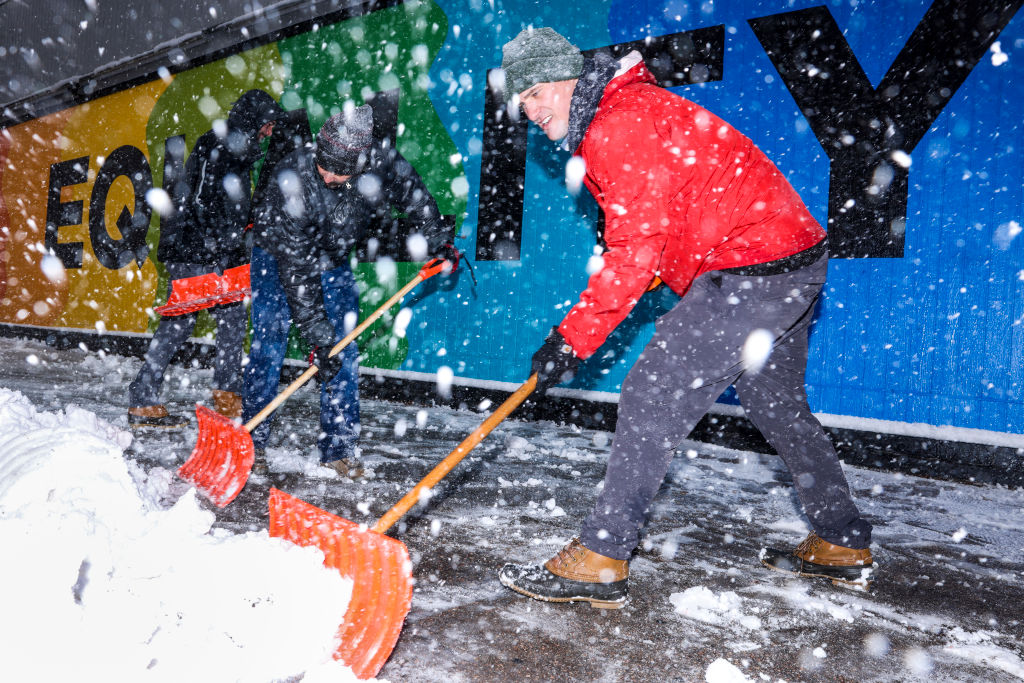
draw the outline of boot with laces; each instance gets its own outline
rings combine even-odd
[[[498,572],[501,583],[512,590],[535,599],[552,602],[587,601],[594,608],[617,609],[625,605],[627,593],[628,561],[612,559],[589,550],[578,539],[574,539],[543,565],[529,565],[507,564]]]
[[[762,549],[759,558],[762,564],[771,570],[793,574],[798,576],[828,578],[834,585],[865,590],[871,587],[873,580],[873,574],[877,566],[873,561],[870,549],[855,549],[833,544],[811,532],[792,552],[767,548]]]
[[[133,406],[128,409],[128,422],[130,427],[137,428],[159,428],[172,429],[184,427],[189,423],[188,419],[182,416],[170,414],[164,405],[158,404],[149,406]]]
[[[332,470],[342,477],[350,479],[360,479],[365,473],[365,469],[355,458],[347,457],[325,462],[321,462],[321,465]]]
[[[213,389],[212,395],[215,411],[225,417],[232,419],[240,419],[242,414],[242,396],[238,393],[216,389]]]
[[[252,474],[259,475],[265,475],[269,473],[269,467],[265,448],[259,447],[254,447],[254,460],[252,468]]]

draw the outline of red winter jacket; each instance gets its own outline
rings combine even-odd
[[[658,87],[642,61],[608,83],[597,110],[576,152],[587,165],[584,181],[605,213],[603,269],[591,276],[579,300],[557,328],[581,359],[592,355],[639,300],[656,275],[677,294],[684,295],[695,278],[709,271],[770,262],[802,251],[820,242],[825,234],[778,168],[747,138],[708,110]]]

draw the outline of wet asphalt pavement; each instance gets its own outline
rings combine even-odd
[[[1017,681],[1024,672],[1024,491],[941,481],[846,467],[856,499],[876,527],[874,553],[880,568],[874,589],[866,593],[837,588],[824,581],[796,580],[761,568],[756,558],[763,544],[791,547],[804,535],[786,470],[777,457],[684,442],[656,500],[642,543],[631,564],[629,603],[622,610],[594,610],[585,604],[551,605],[520,597],[499,585],[496,572],[507,561],[543,562],[575,534],[602,478],[611,435],[569,426],[510,419],[503,423],[438,486],[433,497],[388,532],[407,545],[413,560],[416,585],[411,609],[398,644],[379,676],[394,681],[704,681],[708,665],[723,656],[754,681]],[[216,512],[219,526],[239,532],[266,529],[268,487],[274,486],[349,520],[371,524],[485,419],[487,411],[363,401],[362,458],[372,473],[357,481],[282,470],[252,479],[236,501]],[[125,427],[126,388],[139,364],[135,358],[98,359],[76,349],[57,351],[36,342],[0,340],[0,385],[23,392],[39,409],[54,410],[73,402]],[[317,408],[315,391],[303,390],[282,408],[271,453],[303,453],[314,459]],[[127,455],[145,467],[178,468],[197,441],[194,423],[183,431],[140,432]],[[701,585],[716,595],[735,591],[742,606],[702,621],[676,612],[670,596]],[[210,371],[175,369],[166,389],[170,408],[184,411],[205,396]],[[42,363],[24,364],[25,353],[35,354]]]

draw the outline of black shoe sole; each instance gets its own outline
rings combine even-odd
[[[759,558],[762,565],[770,570],[781,573],[808,578],[820,578],[830,580],[834,586],[864,591],[870,590],[874,584],[873,574],[878,564],[860,567],[835,567],[824,565],[819,565],[801,560],[789,552],[772,549],[763,549]]]
[[[620,601],[605,601],[583,596],[563,597],[551,597],[538,594],[506,582],[502,580],[503,585],[520,594],[541,601],[556,603],[588,602],[592,608],[605,609],[620,609],[624,607],[626,602],[625,597]]]
[[[540,601],[556,603],[588,602],[592,608],[605,609],[620,609],[625,606],[627,599],[625,595],[621,597],[608,600],[584,595],[571,595],[551,596],[532,591],[522,586],[517,585],[514,578],[506,575],[505,570],[508,565],[499,572],[499,581],[506,587],[520,594]]]

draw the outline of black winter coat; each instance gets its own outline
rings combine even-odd
[[[245,230],[250,220],[251,170],[262,154],[258,138],[259,128],[277,112],[267,110],[269,97],[264,96],[258,99],[242,96],[232,109],[220,136],[213,128],[199,138],[182,170],[179,157],[177,164],[168,158],[167,172],[176,176],[164,185],[171,189],[175,209],[174,216],[162,218],[158,254],[161,262],[192,263],[208,266],[217,271],[247,263],[249,259],[245,241]],[[168,148],[168,157],[174,154],[173,146]]]
[[[327,187],[315,167],[315,146],[302,146],[283,158],[275,165],[273,178],[253,207],[254,242],[277,260],[279,277],[290,306],[293,320],[306,340],[317,346],[334,345],[334,329],[324,312],[321,274],[347,263],[351,250],[376,237],[379,242],[406,245],[408,236],[418,233],[426,240],[426,255],[436,255],[444,243],[452,241],[451,228],[442,221],[435,201],[411,164],[386,143],[375,143],[371,150],[367,169],[338,188]],[[404,261],[423,260],[425,254],[390,254]]]

